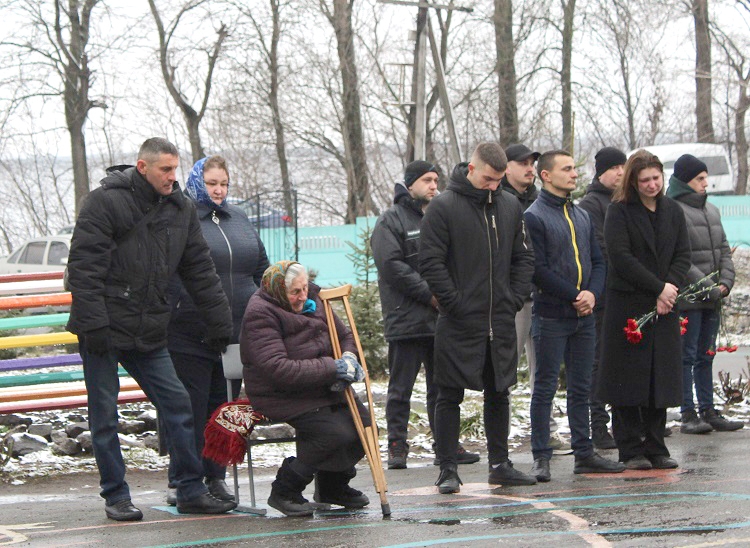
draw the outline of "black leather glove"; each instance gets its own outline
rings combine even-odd
[[[101,328],[91,331],[85,333],[84,336],[85,347],[87,352],[93,355],[102,356],[108,354],[110,347],[110,328],[106,326]]]
[[[229,337],[217,337],[215,338],[208,338],[205,342],[208,347],[212,350],[219,353],[224,353],[226,350],[229,343]]]

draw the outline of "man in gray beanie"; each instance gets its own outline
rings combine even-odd
[[[433,430],[435,405],[437,394],[432,382],[433,353],[437,303],[427,285],[418,272],[418,254],[420,242],[420,227],[425,210],[437,192],[438,173],[436,167],[429,162],[419,160],[409,163],[405,168],[403,181],[395,184],[394,205],[382,214],[375,225],[371,238],[373,255],[378,271],[378,282],[384,321],[385,337],[388,342],[389,383],[386,406],[386,415],[388,435],[388,469],[405,469],[408,452],[407,434],[410,412],[410,401],[414,384],[421,365],[425,366],[427,390],[426,401],[429,425]],[[457,459],[459,464],[470,464],[479,461],[479,454],[469,453],[459,445]]]

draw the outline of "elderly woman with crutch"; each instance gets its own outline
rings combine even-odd
[[[318,296],[319,287],[308,281],[307,272],[301,264],[291,261],[280,261],[268,267],[263,276],[260,288],[249,301],[243,320],[240,341],[246,393],[254,409],[274,421],[286,422],[295,428],[297,456],[284,459],[273,484],[268,504],[288,516],[309,516],[322,505],[333,504],[351,508],[361,508],[370,503],[366,495],[348,485],[356,474],[355,465],[365,454],[343,392],[350,383],[363,381],[365,374],[357,359],[353,335],[338,318],[333,316],[342,356],[335,360],[325,312]],[[314,504],[310,502],[301,494],[314,477],[315,481]],[[369,418],[363,405],[358,403],[364,424],[369,424]]]

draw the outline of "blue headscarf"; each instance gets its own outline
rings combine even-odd
[[[192,168],[189,174],[186,184],[186,191],[191,198],[197,202],[208,206],[214,209],[222,209],[226,204],[226,199],[223,200],[221,204],[216,204],[210,197],[206,189],[204,178],[204,165],[208,158],[208,156],[197,161]]]

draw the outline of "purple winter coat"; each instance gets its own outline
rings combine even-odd
[[[313,314],[298,314],[284,310],[262,287],[251,298],[245,311],[240,335],[241,357],[244,367],[245,390],[251,403],[255,409],[275,421],[284,421],[318,408],[345,403],[343,392],[332,392],[328,389],[336,380],[336,368],[325,315],[321,301],[318,297],[319,287],[310,283],[308,298],[316,301],[317,309]],[[350,330],[336,316],[335,321],[342,352],[349,351],[357,354],[353,336]]]

